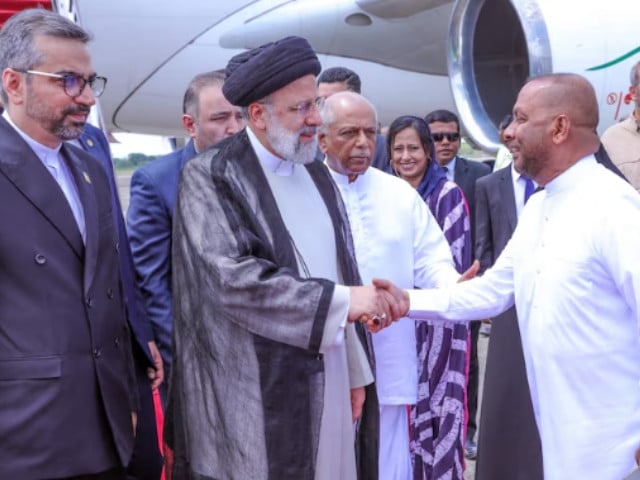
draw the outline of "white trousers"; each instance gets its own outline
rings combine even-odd
[[[409,438],[407,405],[380,405],[380,440],[379,463],[379,476],[380,480],[412,480],[412,469],[409,448]]]

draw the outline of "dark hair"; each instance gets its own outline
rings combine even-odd
[[[435,153],[429,127],[426,121],[419,117],[415,116],[405,115],[397,118],[392,122],[388,129],[387,138],[387,146],[389,157],[391,157],[393,143],[397,134],[407,128],[413,128],[417,133],[424,150],[429,156],[431,160],[435,160]]]
[[[9,67],[18,70],[27,70],[32,69],[45,60],[42,53],[35,48],[35,37],[45,36],[75,40],[87,44],[91,39],[91,35],[80,26],[68,19],[54,12],[39,8],[33,8],[24,10],[11,16],[0,31],[0,73]],[[7,95],[0,82],[0,92],[3,102],[8,103]]]
[[[361,93],[361,81],[359,76],[353,71],[345,67],[333,67],[325,70],[320,74],[317,80],[317,84],[324,83],[346,83],[348,90],[357,93]]]
[[[425,116],[425,121],[429,124],[436,122],[450,123],[454,122],[456,123],[458,134],[460,131],[460,127],[459,120],[456,114],[448,110],[444,109],[439,109],[431,112]]]
[[[202,89],[208,86],[217,85],[222,86],[225,79],[225,70],[223,69],[201,73],[195,76],[190,82],[184,95],[183,102],[183,113],[197,117],[199,113],[199,95]]]
[[[502,130],[506,129],[513,119],[513,114],[509,113],[503,117],[498,126],[498,130]]]

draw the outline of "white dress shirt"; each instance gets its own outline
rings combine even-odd
[[[545,480],[585,479],[618,480],[628,474],[635,465],[634,454],[640,443],[640,195],[628,184],[601,166],[589,155],[547,184],[544,191],[531,197],[523,212],[513,236],[494,266],[481,277],[440,291],[411,291],[411,313],[412,318],[464,320],[496,316],[515,302],[518,316],[533,406],[542,441]]]
[[[457,159],[457,156],[454,156],[451,161],[442,167],[443,168],[444,168],[447,178],[450,181],[455,182],[455,167]]]

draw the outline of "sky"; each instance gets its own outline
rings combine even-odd
[[[166,137],[151,135],[124,133],[114,133],[113,136],[117,139],[119,143],[111,143],[110,145],[113,158],[125,158],[131,153],[142,153],[148,155],[161,155],[171,152],[171,147],[169,141]]]

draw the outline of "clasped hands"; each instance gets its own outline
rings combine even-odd
[[[391,281],[374,279],[372,285],[354,287],[350,287],[351,295],[348,318],[350,322],[358,321],[365,324],[370,332],[375,333],[386,327],[400,318],[406,316],[409,309],[409,296],[407,291],[399,289]]]
[[[356,287],[350,287],[351,293],[351,299],[348,318],[350,322],[358,321],[365,323],[370,332],[375,333],[386,327],[398,319],[407,315],[410,307],[410,299],[408,291],[399,288],[390,281],[382,279],[373,279],[372,285]],[[480,263],[475,259],[471,266],[458,278],[458,283],[473,279],[479,271]],[[640,460],[640,448],[637,456]]]

